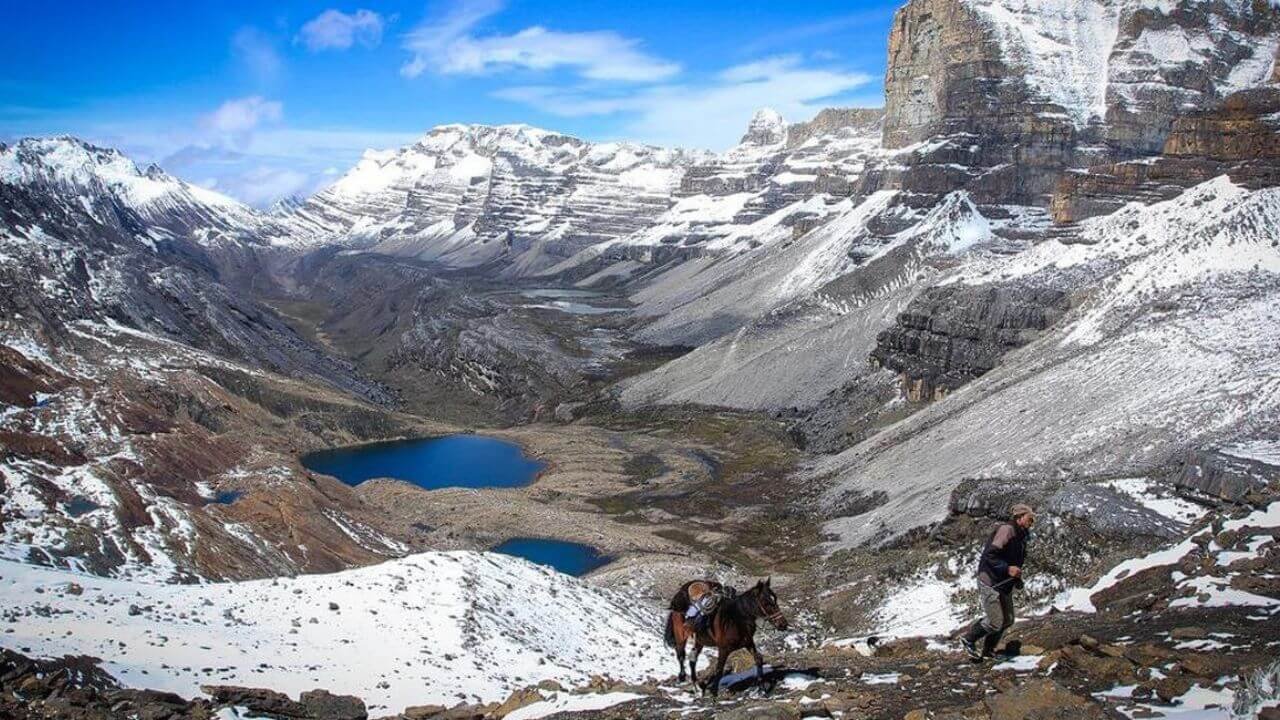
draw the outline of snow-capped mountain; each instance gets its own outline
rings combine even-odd
[[[1214,3],[1081,0],[1061,7],[1010,0],[913,0],[900,11],[890,43],[886,110],[829,110],[794,125],[769,109],[756,113],[738,145],[717,156],[621,143],[592,143],[528,126],[443,126],[399,150],[372,152],[325,192],[262,213],[74,139],[26,140],[0,150],[0,276],[8,346],[24,348],[23,389],[6,418],[34,438],[48,429],[36,397],[79,387],[64,402],[78,420],[58,427],[93,429],[127,397],[106,402],[94,365],[125,364],[138,346],[165,358],[136,361],[121,388],[154,388],[165,382],[165,362],[227,367],[270,383],[313,382],[379,406],[392,396],[253,297],[269,295],[312,304],[357,296],[369,302],[342,316],[354,324],[376,324],[390,344],[367,353],[389,368],[415,367],[458,375],[467,392],[520,398],[525,390],[491,378],[519,352],[537,359],[536,377],[570,388],[586,363],[556,363],[561,346],[525,326],[473,327],[484,308],[470,298],[440,314],[429,268],[495,268],[508,276],[625,288],[634,304],[627,318],[629,339],[656,345],[696,346],[696,350],[616,388],[625,406],[686,402],[793,414],[813,443],[838,450],[864,437],[895,402],[939,399],[1002,365],[1004,358],[1060,323],[1081,293],[1102,292],[1103,274],[1068,274],[1048,286],[994,282],[1035,249],[1088,236],[1050,225],[1049,194],[1087,187],[1089,212],[1053,209],[1060,220],[1113,211],[1128,199],[1176,201],[1183,190],[1247,164],[1249,183],[1230,181],[1242,193],[1274,184],[1275,99],[1265,87],[1222,97],[1228,91],[1275,81],[1276,8],[1240,0]],[[70,487],[67,472],[26,462],[11,479],[45,510],[57,511],[66,498],[36,492],[41,482]],[[146,554],[131,551],[128,522],[106,528],[126,550],[94,554],[107,568]],[[380,282],[424,303],[406,320],[375,295]],[[322,424],[288,428],[278,446],[333,431]],[[979,268],[992,283],[943,282],[961,268]],[[255,552],[260,567],[293,567],[298,557]],[[231,478],[239,465],[218,460],[204,467],[215,480]],[[223,397],[205,378],[189,378],[191,396]],[[377,541],[328,556],[388,552],[394,544]],[[378,264],[385,255],[429,262],[410,269]],[[275,463],[277,449],[262,463],[298,480],[297,465]],[[106,465],[112,460],[105,447],[76,447]],[[1139,167],[1154,169],[1135,187],[1119,187]],[[1135,112],[1145,124],[1140,138],[1124,128]],[[165,416],[186,402],[157,397]],[[200,438],[216,422],[197,412]],[[339,270],[324,275],[330,257],[341,257]],[[177,495],[204,497],[188,482]]]
[[[168,174],[156,165],[141,169],[119,151],[95,146],[72,137],[24,139],[10,146],[0,146],[0,181],[12,191],[25,191],[47,203],[60,201],[76,205],[98,223],[153,232],[144,236],[152,241],[198,233],[201,239],[212,241],[224,236],[246,242],[256,240],[261,220],[253,210],[221,194],[187,183]],[[9,204],[15,216],[7,219],[10,225],[36,227],[41,219],[38,214],[25,215]]]
[[[503,256],[512,272],[536,271],[592,244],[631,233],[647,225],[668,206],[687,166],[704,155],[626,143],[595,143],[523,125],[489,126],[449,125],[435,128],[418,142],[398,150],[370,152],[346,175],[288,215],[346,244],[394,255],[429,260],[456,267],[476,266]]]
[[[722,154],[690,166],[684,174],[672,206],[648,227],[614,240],[598,243],[541,273],[547,277],[565,273],[584,278],[583,283],[627,281],[630,277],[650,275],[671,263],[687,261],[690,268],[763,247],[785,243],[839,215],[846,207],[841,202],[854,193],[867,169],[880,154],[880,110],[867,109],[827,109],[808,122],[788,125],[777,112],[764,108],[754,115],[740,143]],[[658,291],[668,302],[698,294],[700,286],[681,285],[676,296]],[[662,314],[664,307],[641,308],[640,314]],[[643,290],[637,299],[648,297]]]
[[[247,530],[216,500],[251,466],[281,491],[273,503],[297,502],[297,469],[273,464],[271,432],[262,433],[261,406],[243,396],[272,387],[278,412],[291,403],[338,399],[339,412],[388,403],[387,391],[306,340],[246,291],[259,279],[271,277],[271,247],[262,237],[282,227],[244,206],[166,175],[155,167],[141,170],[121,154],[68,138],[23,141],[0,150],[0,352],[3,357],[0,405],[3,440],[0,556],[79,567],[103,574],[137,574],[170,578],[254,576],[312,565],[317,569],[336,569],[361,556],[368,560],[402,551],[375,531],[365,533],[366,548],[337,526],[365,528],[350,502],[319,501],[330,512],[302,523],[323,522],[309,552],[273,546],[268,522]],[[225,432],[246,420],[257,443],[241,444]],[[276,425],[274,437],[282,443],[294,430]]]

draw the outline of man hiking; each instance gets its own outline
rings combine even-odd
[[[977,619],[961,639],[961,643],[968,655],[976,661],[991,657],[1002,636],[1014,622],[1013,589],[1022,587],[1022,572],[1030,530],[1036,518],[1031,506],[1016,503],[1011,509],[1012,521],[999,523],[987,539],[978,562],[977,578],[979,601],[984,614]],[[981,651],[976,647],[980,639],[984,643]]]

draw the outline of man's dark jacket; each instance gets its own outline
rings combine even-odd
[[[1023,567],[1026,555],[1026,544],[1030,533],[1016,524],[1006,522],[998,525],[987,539],[980,557],[978,567],[978,575],[979,581],[1002,592],[1012,592],[1015,586],[1021,586],[1021,578],[1009,582],[1009,566]]]

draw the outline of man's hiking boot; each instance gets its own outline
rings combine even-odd
[[[980,662],[985,658],[976,646],[975,642],[966,635],[961,638],[960,642],[965,652],[972,661]]]
[[[984,643],[981,654],[984,659],[988,659],[993,658],[996,654],[996,649],[1001,637],[1002,633],[997,632],[986,635],[984,639]]]

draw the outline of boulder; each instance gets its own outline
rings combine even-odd
[[[272,690],[260,688],[249,688],[234,686],[206,685],[201,687],[202,692],[209,696],[216,706],[237,706],[246,708],[252,712],[289,718],[307,718],[307,710],[303,705],[291,699],[285,694]]]
[[[1129,612],[1150,607],[1161,599],[1171,597],[1175,589],[1172,572],[1177,569],[1178,565],[1162,565],[1143,569],[1128,576],[1111,586],[1091,595],[1090,600],[1097,610],[1104,612]]]
[[[1072,693],[1050,679],[1031,679],[1016,685],[1010,690],[988,697],[984,701],[992,720],[1100,720],[1107,717],[1103,709],[1093,702]]]
[[[1171,703],[1177,698],[1188,692],[1194,683],[1193,678],[1185,675],[1174,675],[1157,680],[1152,686],[1154,694],[1164,703]]]
[[[910,657],[917,657],[927,653],[927,644],[924,638],[915,637],[898,639],[889,642],[876,645],[872,655],[877,658],[898,659]]]
[[[1081,646],[1066,646],[1059,651],[1061,660],[1063,664],[1095,680],[1103,680],[1117,684],[1133,683],[1136,679],[1135,667],[1128,659],[1121,657],[1114,657],[1093,652]]]
[[[1266,487],[1269,482],[1280,480],[1280,468],[1257,461],[1238,457],[1219,450],[1199,450],[1188,454],[1179,473],[1174,478],[1175,486],[1233,502],[1241,502],[1248,493]]]
[[[1152,643],[1142,643],[1125,646],[1125,657],[1137,665],[1145,667],[1155,667],[1162,666],[1177,657],[1177,651]]]
[[[1232,675],[1238,672],[1244,664],[1245,657],[1240,655],[1218,652],[1205,652],[1184,651],[1176,660],[1178,667],[1188,674],[1196,677],[1214,680],[1224,675]]]
[[[308,718],[315,720],[365,720],[369,717],[364,701],[357,697],[345,695],[335,695],[324,689],[316,689],[301,693],[299,702],[305,709]]]
[[[542,693],[535,687],[527,687],[514,692],[491,713],[495,718],[502,718],[516,710],[540,701],[544,700]]]
[[[400,714],[407,720],[431,720],[441,715],[446,712],[447,708],[441,705],[421,705],[408,707]]]

